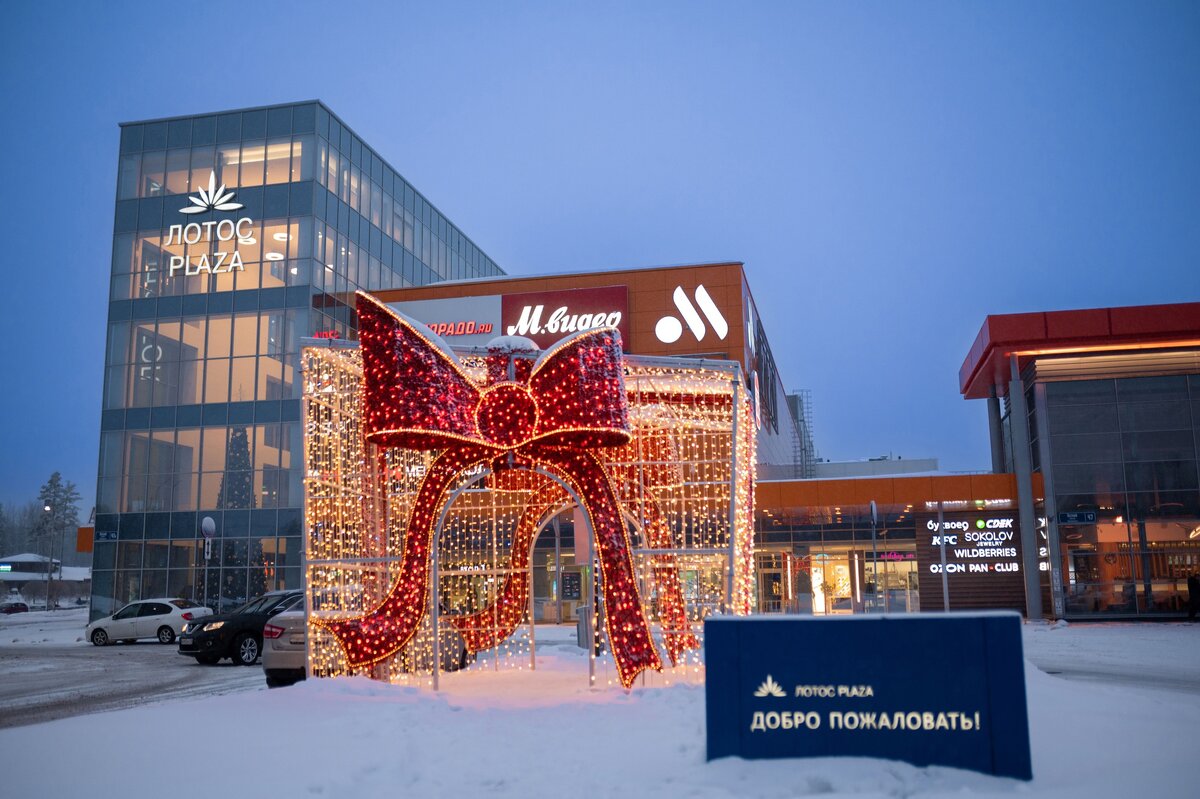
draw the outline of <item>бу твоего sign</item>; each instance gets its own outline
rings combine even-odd
[[[708,759],[733,755],[748,758],[855,756],[895,759],[921,766],[937,764],[1028,780],[1032,775],[1019,614],[1009,612],[820,618],[792,616],[756,617],[712,617],[705,621],[705,645]]]

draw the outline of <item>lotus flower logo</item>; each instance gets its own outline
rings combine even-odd
[[[243,205],[232,201],[236,192],[228,191],[223,183],[218,189],[216,185],[215,172],[210,172],[210,176],[207,189],[201,188],[198,196],[192,196],[188,198],[193,205],[180,209],[180,213],[191,214],[201,213],[213,210],[226,211],[232,211],[242,209]]]
[[[771,675],[767,675],[766,679],[758,688],[754,693],[754,697],[765,697],[770,696],[780,698],[786,695],[782,687],[773,679]]]

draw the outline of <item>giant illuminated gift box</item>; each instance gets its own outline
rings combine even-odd
[[[602,327],[568,336],[543,352],[523,338],[498,338],[485,349],[454,351],[431,330],[361,293],[357,297],[360,346],[334,342],[303,349],[306,555],[310,616],[310,674],[361,674],[396,681],[448,666],[433,654],[446,631],[454,631],[470,654],[503,648],[533,615],[531,556],[537,536],[566,509],[576,506],[575,556],[594,550],[606,638],[621,684],[628,688],[641,670],[663,668],[662,651],[673,665],[699,647],[700,620],[709,612],[750,613],[753,600],[753,507],[755,423],[749,398],[737,363],[623,355],[617,330]]]

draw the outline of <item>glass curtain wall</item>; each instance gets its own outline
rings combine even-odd
[[[1051,477],[1058,524],[1067,616],[1159,615],[1184,612],[1187,599],[1186,578],[1200,571],[1200,467],[1196,456],[1200,439],[1200,374],[1046,382],[1042,399],[1050,464],[1042,464]],[[1063,524],[1062,513],[1095,512],[1096,524]]]
[[[315,333],[354,338],[353,292],[503,274],[494,263],[322,104],[306,103],[123,125],[120,137],[99,460],[91,617],[105,616],[132,599],[180,595],[224,611],[266,591],[301,585],[302,475],[298,357],[300,339]],[[212,519],[215,534],[205,553],[204,519]]]

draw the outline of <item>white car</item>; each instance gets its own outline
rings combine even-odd
[[[164,644],[172,644],[187,622],[212,614],[212,610],[189,600],[180,598],[159,598],[142,600],[128,604],[111,616],[100,618],[90,623],[85,630],[85,638],[96,646],[103,646],[116,641],[130,643],[139,639],[155,639]]]
[[[262,656],[262,663],[267,686],[272,687],[288,686],[306,678],[306,615],[304,601],[269,619],[263,630],[264,646]]]

